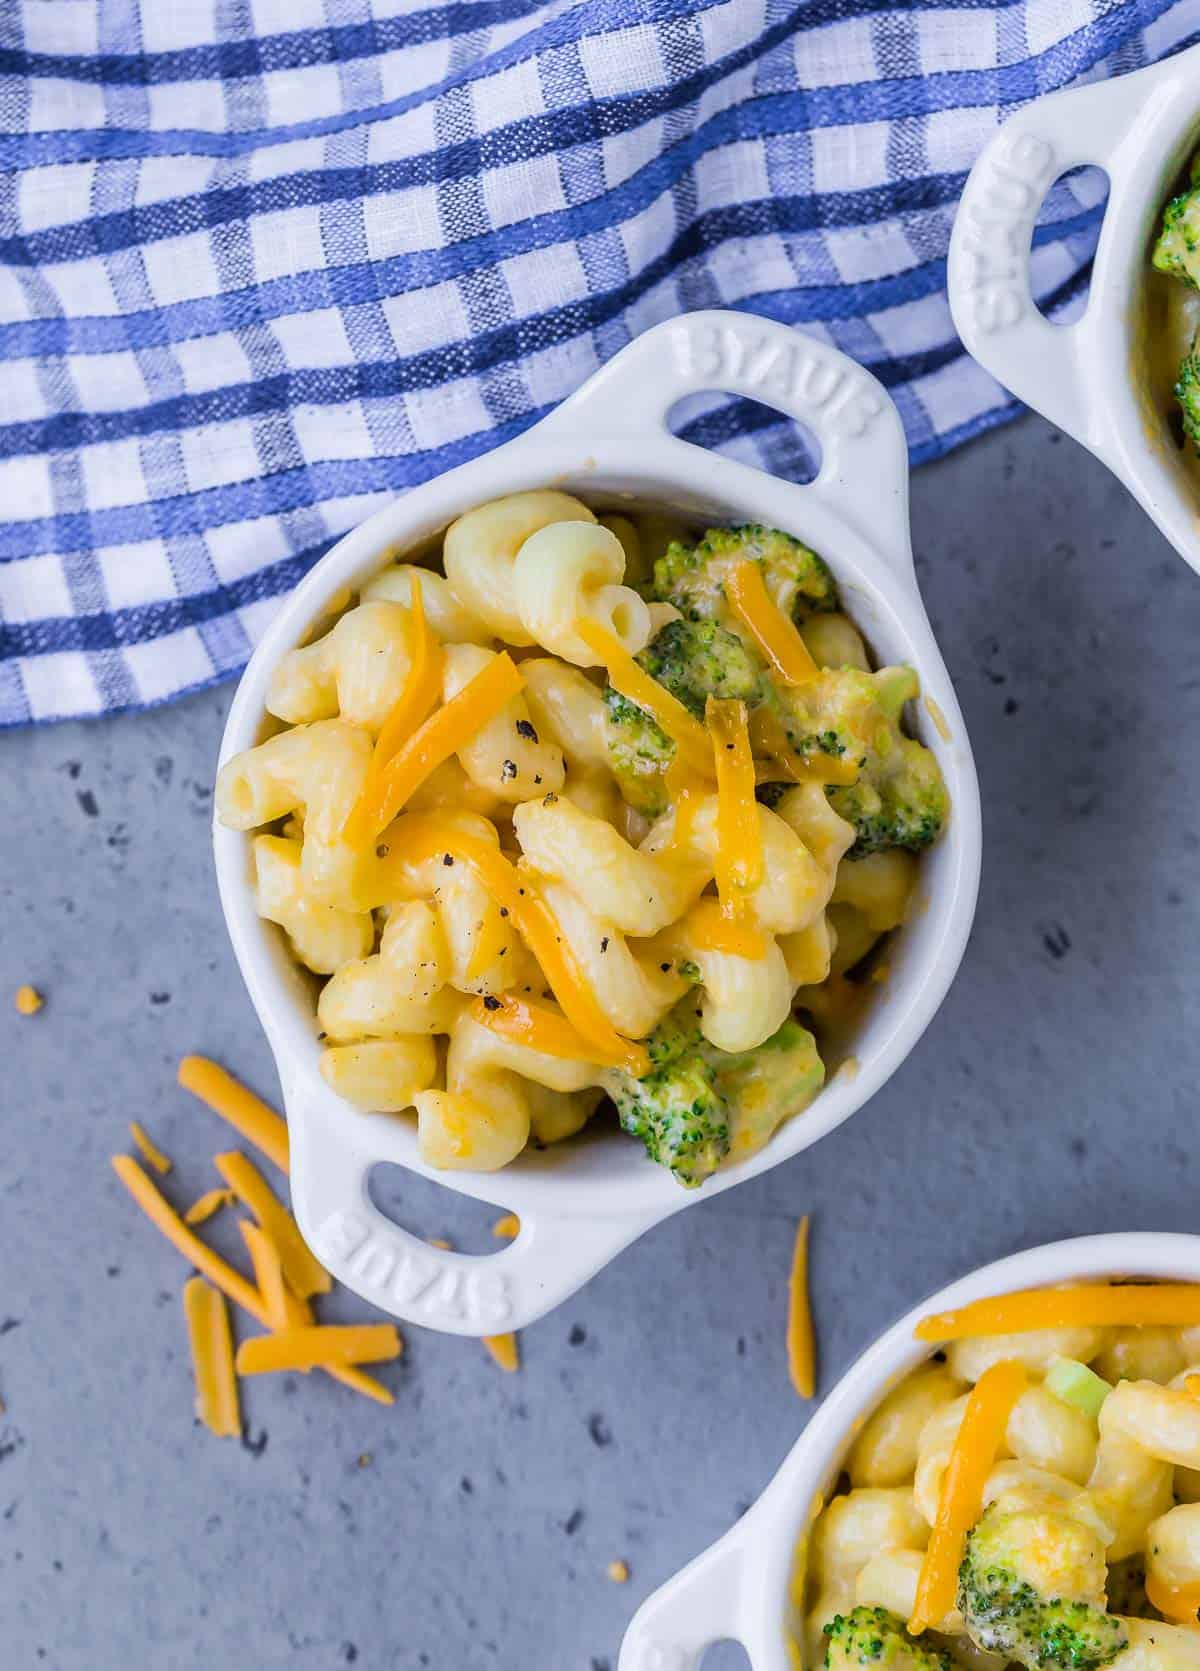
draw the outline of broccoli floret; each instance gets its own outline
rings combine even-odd
[[[1182,280],[1195,288],[1200,288],[1200,187],[1194,187],[1171,200],[1164,211],[1161,230],[1152,254],[1152,264],[1158,270]]]
[[[936,758],[921,744],[897,731],[889,740],[887,752],[872,751],[856,784],[831,788],[827,795],[834,810],[855,827],[856,839],[849,856],[859,858],[889,847],[901,847],[917,853],[932,844],[940,834],[949,811],[949,796]]]
[[[684,998],[646,1040],[652,1067],[640,1080],[618,1069],[605,1074],[605,1085],[616,1106],[623,1130],[642,1139],[650,1158],[668,1167],[684,1187],[698,1188],[736,1147],[737,1159],[757,1151],[783,1120],[810,1103],[825,1078],[812,1034],[790,1017],[771,1038],[750,1052],[726,1053],[711,1045],[700,1032],[694,998]],[[680,964],[680,972],[694,984],[700,974],[694,964]]]
[[[1174,389],[1175,396],[1181,410],[1184,431],[1196,446],[1200,449],[1200,352],[1194,340],[1191,352],[1183,359]]]
[[[726,619],[728,612],[724,594],[724,578],[735,564],[748,559],[760,563],[769,592],[782,609],[798,621],[815,611],[831,611],[840,608],[836,584],[824,561],[803,544],[783,532],[752,524],[730,529],[710,529],[694,547],[674,541],[654,566],[654,593],[659,600],[672,603],[687,620]]]
[[[786,1119],[805,1109],[824,1084],[825,1070],[812,1033],[790,1016],[775,1034],[754,1049],[739,1053],[712,1052],[717,1066],[717,1085],[730,1106],[731,1148],[735,1159],[741,1160],[760,1149]]]
[[[881,1607],[857,1606],[849,1614],[836,1616],[823,1627],[827,1642],[825,1665],[829,1671],[860,1671],[867,1667],[885,1668],[889,1671],[951,1671],[952,1663],[949,1654],[927,1646],[909,1633],[900,1617]]]
[[[735,634],[711,620],[696,621],[678,620],[669,622],[635,660],[698,718],[703,718],[707,697],[741,700],[752,706],[762,701],[767,692],[762,665]]]
[[[669,1168],[681,1186],[696,1189],[715,1171],[730,1149],[729,1108],[719,1089],[711,1054],[695,1023],[694,1003],[686,1001],[669,1014],[646,1042],[652,1065],[641,1079],[615,1069],[604,1078],[624,1131],[642,1140],[650,1159]]]
[[[1103,1548],[1094,1532],[1062,1513],[1049,1511],[1005,1512],[994,1504],[970,1533],[959,1574],[957,1599],[969,1634],[979,1647],[1000,1653],[1034,1671],[1099,1671],[1127,1647],[1128,1639],[1120,1621],[1108,1614],[1103,1604],[1106,1569]]]
[[[675,752],[674,745],[650,714],[609,686],[604,691],[607,742],[613,769],[621,793],[628,804],[652,820],[667,810],[668,801],[665,785],[665,772]]]

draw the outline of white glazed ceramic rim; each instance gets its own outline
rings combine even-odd
[[[941,729],[922,706],[918,730],[940,761],[954,806],[946,834],[928,857],[921,879],[927,905],[899,935],[890,978],[856,1040],[858,1072],[836,1074],[807,1112],[786,1124],[762,1153],[712,1179],[702,1192],[685,1192],[634,1143],[584,1137],[539,1153],[529,1151],[500,1174],[435,1173],[420,1162],[413,1122],[357,1112],[322,1082],[311,991],[289,959],[278,931],[254,914],[249,837],[214,826],[216,866],[223,908],[240,967],[277,1061],[291,1133],[293,1203],[302,1232],[337,1279],[394,1315],[448,1332],[475,1335],[523,1326],[558,1304],[650,1225],[803,1150],[854,1112],[897,1069],[936,1011],[960,962],[975,908],[981,845],[978,788],[963,719],[919,599],[908,536],[906,439],[895,407],[876,380],[837,350],[778,325],[736,312],[702,312],[653,328],[620,353],[582,389],[526,435],[396,501],[343,539],[285,602],[250,663],[231,706],[220,760],[258,741],[270,673],[332,596],[444,528],[456,515],[497,495],[551,483],[613,505],[631,501],[673,507],[701,521],[756,521],[787,528],[830,557],[850,609],[882,659],[915,664]],[[814,482],[798,487],[674,438],[666,416],[682,395],[714,389],[750,395],[797,418],[818,437],[824,456]],[[394,1224],[371,1203],[366,1179],[376,1162],[395,1162],[449,1187],[519,1214],[522,1233],[501,1251],[479,1259],[430,1246]]]
[[[636,1614],[623,1643],[617,1671],[695,1671],[708,1645],[729,1638],[745,1645],[753,1671],[795,1671],[796,1661],[789,1654],[789,1637],[802,1641],[791,1597],[796,1547],[835,1483],[851,1440],[888,1390],[929,1355],[930,1348],[914,1339],[914,1326],[923,1316],[957,1307],[984,1296],[1074,1280],[1121,1276],[1200,1282],[1200,1236],[1154,1232],[1101,1234],[1043,1245],[989,1264],[944,1288],[902,1318],[856,1361],[825,1399],[763,1495],[731,1531],[648,1598]]]
[[[950,245],[947,286],[955,325],[971,355],[1009,390],[1087,447],[1114,471],[1189,565],[1200,570],[1200,500],[1144,379],[1139,341],[1151,238],[1165,200],[1200,132],[1200,102],[1195,91],[1200,45],[1143,71],[1036,99],[1007,120],[976,161],[963,192]],[[1050,324],[1039,312],[1029,288],[1029,255],[1035,218],[1047,188],[1066,170],[1086,163],[1103,167],[1111,186],[1085,315],[1069,327]]]

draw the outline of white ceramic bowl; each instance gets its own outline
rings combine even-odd
[[[1026,105],[1007,120],[976,161],[963,192],[950,243],[947,286],[955,325],[970,354],[1010,391],[1092,451],[1118,476],[1189,565],[1200,570],[1200,487],[1186,466],[1148,382],[1144,308],[1150,250],[1162,208],[1200,133],[1200,46],[1125,77],[1047,95]],[[1073,325],[1053,325],[1039,312],[1030,290],[1029,257],[1035,219],[1048,187],[1066,170],[1087,163],[1104,168],[1111,184],[1085,314]]]
[[[1200,1237],[1153,1232],[1096,1235],[1040,1246],[983,1267],[940,1291],[894,1324],[846,1373],[822,1403],[766,1491],[734,1528],[650,1597],[635,1615],[623,1643],[617,1671],[694,1671],[710,1644],[730,1637],[745,1646],[753,1671],[794,1671],[798,1661],[789,1654],[789,1640],[802,1645],[801,1620],[790,1600],[797,1543],[829,1496],[853,1437],[887,1392],[930,1354],[929,1346],[914,1339],[915,1324],[927,1314],[953,1309],[984,1296],[1075,1280],[1122,1276],[1200,1282]]]
[[[700,312],[649,330],[529,433],[397,500],[342,540],[286,601],[248,666],[230,711],[220,761],[258,741],[269,675],[336,591],[364,582],[390,559],[436,534],[464,510],[500,495],[553,483],[599,503],[668,506],[699,522],[761,521],[796,533],[829,559],[850,610],[881,660],[911,662],[944,721],[945,736],[922,706],[918,731],[938,757],[953,801],[948,831],[926,858],[921,882],[927,905],[898,936],[890,978],[853,1042],[858,1071],[836,1073],[805,1114],[786,1123],[760,1154],[711,1178],[702,1192],[686,1192],[628,1138],[584,1138],[525,1154],[499,1174],[435,1173],[421,1163],[411,1121],[357,1112],[324,1085],[311,991],[291,962],[279,931],[254,913],[249,837],[215,826],[216,866],[224,912],[242,972],[276,1058],[291,1132],[293,1206],[304,1235],[335,1278],[395,1316],[453,1333],[475,1335],[523,1326],[558,1304],[650,1225],[804,1150],[861,1106],[900,1064],[933,1016],[957,969],[971,926],[980,866],[980,816],[974,767],[962,717],[918,595],[908,530],[906,442],[897,412],[878,382],[841,353],[781,326],[737,312]],[[665,426],[669,410],[684,395],[711,389],[746,394],[794,416],[819,438],[824,462],[811,485],[793,485],[676,439]],[[431,1247],[381,1214],[367,1195],[368,1173],[386,1160],[520,1215],[520,1237],[497,1253],[475,1258]]]

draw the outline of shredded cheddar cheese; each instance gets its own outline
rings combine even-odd
[[[713,862],[722,915],[730,922],[750,930],[758,950],[746,950],[740,955],[762,957],[766,954],[766,940],[751,922],[750,893],[761,884],[764,873],[764,858],[758,804],[755,798],[755,767],[749,738],[746,705],[739,701],[723,701],[709,697],[706,708],[717,783],[717,851]]]
[[[1200,1375],[1194,1374],[1186,1376],[1184,1383],[1184,1389],[1190,1397],[1200,1399]]]
[[[129,1124],[130,1134],[143,1159],[156,1171],[161,1175],[165,1175],[171,1171],[173,1163],[169,1157],[153,1143],[139,1122],[134,1121]]]
[[[1002,1445],[1011,1411],[1027,1384],[1027,1372],[1019,1362],[1005,1360],[986,1369],[970,1393],[943,1478],[934,1525],[922,1563],[909,1630],[914,1636],[939,1623],[955,1604],[957,1578],[967,1534],[982,1512],[985,1483]]]
[[[621,1039],[617,1050],[605,1051],[578,1031],[564,1016],[539,1003],[503,995],[499,997],[479,998],[472,1003],[470,1012],[473,1019],[505,1039],[546,1055],[572,1061],[594,1061],[602,1065],[623,1067],[637,1077],[648,1071],[649,1059],[644,1047]]]
[[[366,1362],[375,1363],[395,1360],[402,1352],[402,1341],[393,1323],[292,1327],[245,1341],[237,1348],[236,1371],[242,1376],[325,1367],[344,1367]]]
[[[38,990],[30,985],[24,984],[17,989],[14,998],[14,1005],[18,1013],[27,1017],[35,1014],[43,1007],[44,999]]]
[[[519,1350],[516,1335],[510,1332],[492,1336],[483,1336],[483,1344],[499,1367],[507,1373],[516,1373],[520,1368]]]
[[[304,1242],[292,1215],[276,1198],[263,1176],[249,1159],[237,1150],[216,1155],[215,1165],[228,1186],[254,1215],[277,1247],[286,1281],[298,1296],[306,1299],[315,1294],[330,1292],[332,1279]]]
[[[170,1206],[150,1178],[130,1156],[115,1156],[112,1160],[113,1169],[136,1203],[156,1227],[188,1261],[238,1306],[265,1327],[271,1327],[271,1316],[258,1290],[187,1227]],[[357,1370],[347,1368],[328,1371],[338,1380],[382,1404],[394,1404],[394,1397],[387,1388]]]
[[[411,735],[427,718],[439,700],[444,674],[444,653],[440,642],[430,629],[425,615],[420,577],[415,568],[411,574],[411,604],[410,667],[400,696],[386,718],[377,738],[372,759],[372,769],[381,770]]]
[[[808,1283],[808,1258],[809,1218],[806,1214],[800,1222],[796,1235],[790,1274],[787,1340],[789,1370],[793,1386],[801,1398],[811,1399],[815,1392],[815,1341]]]
[[[241,1437],[242,1428],[228,1311],[224,1296],[201,1277],[193,1277],[184,1286],[184,1303],[196,1388],[196,1409],[198,1417],[213,1434],[219,1437]]]
[[[237,1201],[232,1189],[214,1188],[199,1197],[184,1213],[183,1219],[186,1224],[194,1227],[207,1221],[223,1208],[232,1205]]]
[[[767,591],[759,565],[751,560],[743,560],[734,566],[725,581],[725,595],[732,609],[778,677],[789,686],[801,686],[814,681],[819,675],[818,667],[795,625],[778,607]]]
[[[271,1329],[277,1331],[293,1326],[307,1326],[313,1322],[310,1306],[286,1287],[278,1247],[261,1227],[246,1220],[239,1220],[239,1228],[250,1255],[257,1285],[267,1312]]]
[[[630,1570],[626,1561],[622,1559],[615,1559],[609,1563],[606,1570],[609,1580],[618,1584],[624,1584],[629,1580]]]
[[[754,924],[728,917],[715,897],[704,897],[694,906],[687,919],[688,931],[698,948],[756,960],[763,957],[766,944],[764,936]]]
[[[576,633],[604,666],[611,684],[623,696],[650,714],[675,745],[682,762],[701,778],[711,779],[711,754],[704,728],[682,703],[639,666],[613,633],[595,622],[581,620],[576,623]]]
[[[410,815],[400,822],[389,839],[393,855],[403,853],[415,863],[443,853],[470,865],[498,905],[508,910],[514,926],[527,942],[569,1022],[588,1040],[590,1059],[597,1050],[615,1058],[628,1048],[628,1041],[610,1024],[577,964],[548,905],[536,892],[532,881],[486,840],[462,832],[435,815]]]
[[[520,1220],[516,1214],[506,1214],[493,1225],[492,1233],[494,1237],[505,1239],[512,1239],[520,1234]]]
[[[495,656],[458,693],[437,710],[398,748],[376,775],[368,775],[368,782],[343,827],[343,837],[358,847],[368,845],[395,818],[418,787],[505,706],[523,688],[523,677],[506,651]]]
[[[286,1122],[280,1115],[216,1063],[202,1056],[188,1055],[180,1061],[177,1077],[179,1085],[202,1101],[285,1173],[289,1170],[289,1148]]]
[[[1091,1285],[1025,1291],[979,1300],[954,1311],[925,1317],[914,1331],[919,1340],[935,1343],[1001,1333],[1017,1333],[1050,1328],[1156,1325],[1182,1327],[1200,1325],[1200,1284],[1160,1284]]]

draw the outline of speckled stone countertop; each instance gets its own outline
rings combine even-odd
[[[1095,460],[1029,419],[916,476],[913,520],[924,592],[973,733],[985,804],[985,871],[977,928],[956,988],[923,1041],[883,1094],[813,1151],[656,1229],[524,1339],[521,1374],[503,1377],[476,1344],[410,1330],[391,1411],[366,1404],[322,1377],[269,1378],[246,1388],[247,1443],[216,1442],[195,1427],[180,1302],[184,1264],[137,1216],[107,1167],[137,1117],[176,1159],[177,1200],[207,1188],[223,1129],[173,1084],[180,1054],[206,1050],[274,1096],[274,1069],[226,944],[209,860],[210,781],[229,688],[142,716],[4,736],[0,1036],[7,1088],[0,1179],[0,1658],[5,1671],[225,1671],[336,1671],[613,1671],[623,1628],[639,1599],[721,1532],[762,1489],[806,1419],[787,1379],[782,1318],[795,1219],[810,1209],[823,1386],[902,1309],[969,1266],[1045,1239],[1108,1228],[1200,1229],[1194,1114],[1200,1074],[1200,811],[1200,584]],[[391,1194],[412,1229],[482,1249],[494,1212],[400,1176]],[[6,996],[28,979],[48,994],[42,1014],[22,1020]],[[615,1556],[632,1570],[625,1586],[605,1576]],[[718,1649],[704,1671],[739,1662]],[[364,1314],[349,1298],[326,1316]]]

